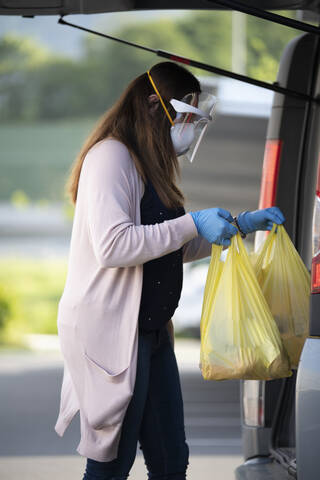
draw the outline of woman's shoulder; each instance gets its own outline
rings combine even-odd
[[[122,142],[112,137],[107,137],[95,143],[87,152],[87,156],[101,158],[111,161],[113,160],[117,162],[121,161],[126,163],[132,163],[130,153],[126,145]]]
[[[139,181],[133,160],[128,149],[125,144],[116,139],[108,137],[94,144],[88,151],[83,163],[83,175],[87,181],[95,184],[105,184],[108,182],[115,182],[119,185],[127,185],[130,189],[134,188]],[[133,180],[137,178],[137,182]]]

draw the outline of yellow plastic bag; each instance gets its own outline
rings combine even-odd
[[[204,380],[245,379],[259,379],[266,380],[274,378],[292,376],[288,357],[283,347],[279,332],[256,278],[246,250],[239,233],[232,238],[225,263],[220,260],[222,246],[212,245],[212,253],[205,287],[200,325],[201,341],[199,366]]]
[[[274,224],[272,229],[265,241],[260,247],[256,255],[252,257],[253,266],[259,283],[278,327],[285,347],[289,355],[292,369],[297,367],[304,342],[309,332],[309,309],[310,287],[310,275],[286,231],[283,225]]]

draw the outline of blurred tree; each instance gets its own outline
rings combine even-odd
[[[32,37],[25,36],[21,37],[14,34],[8,33],[0,38],[0,103],[1,107],[0,112],[0,119],[6,121],[20,117],[26,97],[26,85],[27,87],[26,76],[27,72],[39,65],[46,63],[51,54],[46,48],[40,47]]]
[[[138,75],[144,72],[154,64],[164,60],[150,53],[93,36],[87,36],[83,44],[84,50],[83,60],[90,74],[92,100],[96,103],[97,108],[107,109],[117,99],[129,82]],[[190,56],[197,57],[197,52],[187,35],[179,30],[176,22],[168,20],[159,20],[157,21],[126,26],[114,35],[123,39],[153,48],[172,51],[185,56],[187,51]],[[93,92],[92,84],[95,88]]]
[[[247,70],[249,75],[262,80],[272,82],[276,80],[279,63],[283,50],[289,41],[301,33],[296,30],[264,20],[249,16],[247,17],[247,53],[248,63]],[[295,11],[279,11],[278,14],[291,18],[295,17]]]
[[[180,19],[176,23],[176,28],[189,42],[189,44],[193,46],[194,56],[188,48],[183,52],[179,52],[183,55],[195,59],[227,69],[231,69],[231,38],[232,18],[230,12],[222,11],[217,11],[213,12],[193,12]],[[196,74],[204,75],[203,70],[195,69]],[[173,43],[170,50],[175,52],[175,46]]]
[[[89,86],[90,82],[88,73],[83,63],[67,58],[54,58],[47,62],[46,65],[42,65],[28,72],[26,79],[28,84],[29,100],[22,115],[29,118],[40,119],[50,119],[74,117],[85,114],[89,116],[97,112],[92,107],[90,96]]]
[[[150,53],[123,45],[89,34],[83,36],[83,56],[79,59],[71,59],[53,54],[42,48],[32,39],[6,34],[0,41],[0,122],[15,119],[28,120],[91,116],[104,113],[119,96],[129,82],[154,64],[163,60]],[[232,20],[230,11],[193,11],[177,19],[163,19],[133,23],[123,26],[114,34],[118,37],[157,49],[166,50],[227,69],[231,69],[231,36]],[[292,29],[263,20],[247,16],[247,44],[248,74],[267,81],[275,81],[280,57],[284,47],[298,32]],[[196,74],[205,74],[200,69],[190,69]],[[279,12],[288,16],[294,16],[294,12]]]

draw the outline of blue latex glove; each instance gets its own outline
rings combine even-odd
[[[274,223],[281,224],[285,221],[285,217],[283,215],[281,211],[278,207],[271,207],[266,209],[256,210],[251,212],[247,211],[242,212],[237,216],[237,220],[241,230],[245,233],[249,233],[253,232],[257,230],[271,230]]]
[[[230,224],[234,220],[229,211],[220,208],[210,208],[194,212],[189,212],[193,218],[199,234],[206,238],[210,243],[214,243],[219,245],[228,246],[231,244],[230,238],[238,232],[237,228]]]

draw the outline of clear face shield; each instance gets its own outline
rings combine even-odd
[[[187,94],[180,100],[172,98],[170,103],[176,112],[176,116],[173,121],[152,78],[149,71],[147,71],[148,77],[171,124],[171,129],[170,133],[174,148],[177,156],[183,155],[192,162],[208,125],[208,122],[212,120],[213,113],[217,102],[217,98],[209,92],[195,92]]]
[[[217,103],[217,98],[213,95],[207,92],[194,92],[187,95],[180,100],[171,99],[170,103],[177,113],[175,118],[171,127],[171,136],[175,150],[178,156],[183,155],[192,163],[201,141],[206,131],[209,121],[212,121],[214,110]]]

